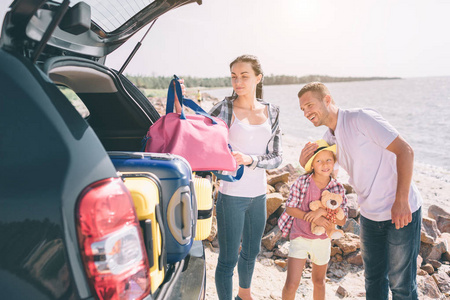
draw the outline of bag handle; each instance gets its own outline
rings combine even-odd
[[[242,176],[244,171],[244,165],[240,165],[238,169],[237,168],[236,176],[222,174],[217,171],[211,171],[218,179],[230,182],[235,182],[241,179]]]
[[[169,86],[167,99],[166,110],[166,114],[173,112],[173,109],[177,99],[181,107],[180,118],[184,120],[186,119],[184,111],[184,105],[192,109],[196,114],[205,116],[211,120],[213,125],[218,123],[205,111],[192,100],[183,97],[181,88],[181,84],[179,83],[179,79],[175,74]]]

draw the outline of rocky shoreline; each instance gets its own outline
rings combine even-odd
[[[450,247],[450,214],[439,206],[431,205],[427,212],[423,212],[423,217],[420,254],[417,260],[419,294],[423,297],[427,297],[431,299],[447,299],[450,295]],[[282,273],[286,271],[286,261],[288,256],[289,240],[281,237],[281,232],[277,225],[277,220],[285,208],[285,203],[289,193],[289,188],[302,172],[300,168],[295,168],[289,164],[282,168],[267,171],[268,182],[267,199],[267,220],[265,232],[262,241],[262,248],[259,259],[271,260]],[[345,233],[344,237],[332,241],[332,251],[327,273],[328,281],[338,284],[335,295],[343,298],[352,295],[356,297],[365,297],[365,291],[353,292],[351,288],[338,283],[349,273],[363,275],[363,264],[360,249],[360,240],[359,211],[356,195],[350,185],[344,183],[348,200],[349,213],[347,222],[342,229]],[[219,251],[216,235],[215,219],[211,235],[208,238],[207,246],[215,252]],[[306,264],[304,278],[310,277],[311,271],[311,263]],[[272,299],[278,299],[275,295]]]

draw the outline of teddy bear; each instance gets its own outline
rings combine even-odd
[[[312,201],[309,205],[310,209],[314,211],[321,208],[327,211],[327,216],[325,217],[333,223],[336,223],[336,220],[342,220],[345,218],[345,214],[340,206],[343,200],[341,195],[330,192],[326,190],[322,192],[321,200]],[[337,239],[344,236],[343,230],[338,230],[335,225],[327,229],[312,222],[311,225],[311,230],[313,234],[321,235],[325,232],[329,238],[333,239]]]

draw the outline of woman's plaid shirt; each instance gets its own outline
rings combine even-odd
[[[309,185],[312,179],[312,174],[304,174],[297,179],[295,183],[291,186],[288,200],[286,202],[286,207],[300,208],[304,199],[305,199]],[[325,189],[332,193],[340,194],[342,196],[343,200],[341,207],[343,209],[346,216],[348,215],[347,202],[347,198],[345,195],[345,190],[342,184],[338,182],[332,177]],[[282,233],[282,237],[287,237],[289,233],[293,223],[294,217],[288,215],[285,210],[282,214],[278,220],[278,225]]]
[[[260,103],[268,106],[268,115],[271,126],[272,134],[267,146],[265,155],[255,156],[257,155],[251,155],[253,163],[247,167],[254,169],[256,168],[271,169],[277,168],[281,164],[282,160],[281,137],[281,130],[279,124],[279,107],[259,99],[257,99]],[[224,120],[229,128],[231,125],[233,110],[233,103],[236,98],[227,97],[215,105],[210,111],[210,115]]]

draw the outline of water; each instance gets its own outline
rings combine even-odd
[[[399,131],[401,136],[407,140],[414,149],[416,163],[426,164],[433,168],[444,169],[446,174],[450,168],[450,159],[447,153],[450,149],[450,77],[430,77],[426,78],[418,78],[337,83],[330,83],[326,84],[338,106],[342,108],[350,108],[361,107],[375,109]],[[299,85],[269,86],[264,87],[264,99],[281,107],[281,123],[283,134],[283,149],[295,152],[295,159],[291,154],[283,161],[290,163],[297,161],[299,153],[307,141],[313,141],[321,138],[327,128],[321,127],[315,128],[303,115],[299,107],[297,95],[303,84]],[[205,91],[211,95],[220,99],[231,94],[231,88]]]

